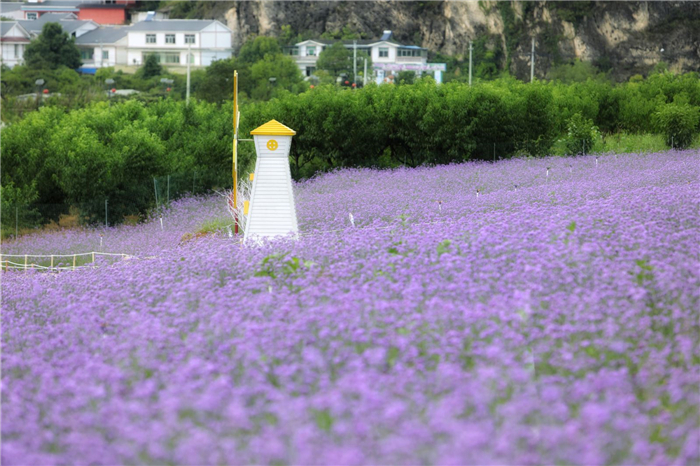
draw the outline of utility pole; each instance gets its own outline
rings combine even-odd
[[[531,62],[531,84],[534,80],[534,76],[535,58],[535,39],[533,36],[532,41]]]
[[[473,45],[472,41],[470,41],[469,46],[469,86],[473,85],[472,84],[472,57]]]
[[[364,66],[363,83],[363,88],[367,83],[367,60],[365,57],[364,62]]]
[[[189,103],[190,95],[190,71],[191,49],[191,44],[188,44],[187,63],[187,80],[186,101],[186,105],[190,104]]]
[[[355,83],[358,81],[356,80],[357,74],[357,42],[355,39],[353,42],[353,82]]]

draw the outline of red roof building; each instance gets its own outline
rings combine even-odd
[[[78,20],[91,20],[99,24],[108,24],[115,25],[124,24],[126,20],[126,5],[112,4],[87,4],[79,6]]]
[[[35,20],[48,13],[71,13],[76,15],[79,20],[91,20],[99,24],[124,24],[126,20],[126,10],[131,6],[135,4],[135,0],[113,0],[108,2],[108,0],[46,0],[37,2],[27,3],[23,4],[21,8],[27,20]]]

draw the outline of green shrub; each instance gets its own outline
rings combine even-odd
[[[598,135],[598,129],[594,124],[592,120],[583,117],[581,113],[575,113],[569,120],[567,128],[567,135],[565,139],[566,154],[570,155],[583,153],[584,154],[590,151]]]
[[[676,102],[659,106],[657,110],[653,115],[653,123],[656,131],[664,135],[667,145],[673,148],[686,148],[692,143],[693,135],[698,131],[698,122],[700,118],[700,109],[697,107],[693,107],[687,103],[681,103],[677,101]]]

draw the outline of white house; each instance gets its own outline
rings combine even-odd
[[[98,29],[98,24],[92,21],[83,21],[77,20],[75,14],[56,14],[48,13],[35,20],[5,21],[0,22],[1,30],[0,39],[2,43],[2,47],[0,57],[5,65],[12,67],[23,62],[23,58],[26,47],[30,41],[40,35],[44,24],[50,22],[54,22],[60,24],[63,30],[73,37],[78,38],[91,31]]]
[[[194,66],[209,66],[212,61],[232,57],[232,31],[220,22],[213,20],[168,20],[156,21],[148,20],[128,26],[102,26],[91,20],[78,20],[74,14],[45,13],[35,20],[9,21],[0,22],[2,26],[2,52],[0,59],[9,66],[21,63],[26,45],[35,37],[39,35],[47,22],[56,22],[70,35],[75,38],[76,45],[80,51],[83,64],[78,71],[89,74],[94,73],[97,68],[105,67],[142,65],[149,54],[155,54],[161,64],[168,66],[186,66],[188,50],[190,54],[190,64]]]
[[[349,49],[356,48],[358,52],[364,52],[371,56],[372,64],[372,73],[377,83],[388,82],[392,81],[395,73],[401,71],[413,71],[420,75],[425,72],[433,72],[437,82],[440,83],[442,79],[442,72],[446,71],[446,65],[442,63],[427,63],[427,49],[412,45],[403,45],[395,41],[391,31],[385,31],[379,40],[350,40],[342,41],[343,45]],[[306,40],[285,48],[285,53],[293,58],[305,76],[311,77],[316,70],[316,62],[320,53],[327,47],[339,41],[319,40]],[[358,71],[362,69],[362,64],[358,62]]]
[[[165,20],[161,21],[144,21],[128,26],[105,26],[78,37],[75,44],[80,48],[83,61],[82,73],[94,73],[97,68],[118,66],[141,66],[149,54],[154,54],[162,65],[170,67],[186,67],[188,50],[190,54],[190,64],[194,66],[208,66],[212,61],[232,57],[231,41],[233,32],[221,23],[213,20]]]
[[[197,66],[207,66],[216,60],[232,57],[232,30],[217,20],[164,20],[162,21],[145,21],[134,24],[127,28],[127,64],[132,65],[139,65],[144,63],[145,57],[149,54],[156,54],[162,64],[169,66],[178,65],[186,66],[188,49],[190,53],[190,64]]]
[[[31,39],[31,34],[16,21],[2,21],[0,24],[0,61],[5,65],[11,68],[23,62],[24,52]]]
[[[128,59],[127,54],[127,27],[102,27],[89,32],[76,38],[76,45],[79,49],[81,53],[81,58],[83,62],[80,71],[87,74],[91,74],[95,72],[97,68],[108,67],[112,67],[121,63],[126,64]]]

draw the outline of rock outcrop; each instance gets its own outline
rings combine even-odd
[[[327,2],[265,1],[217,2],[216,7],[207,7],[207,15],[225,22],[234,32],[234,49],[238,48],[248,38],[254,35],[280,35],[283,26],[289,25],[293,31],[314,37],[347,29],[356,31],[368,38],[378,38],[385,29],[392,30],[398,40],[417,44],[436,52],[459,57],[467,55],[469,41],[487,36],[491,47],[500,42],[503,51],[500,68],[507,68],[519,78],[526,79],[530,72],[531,37],[536,39],[536,75],[542,78],[553,64],[579,59],[593,62],[606,69],[618,80],[624,80],[635,74],[645,74],[661,61],[666,62],[673,71],[700,71],[700,2],[689,1],[639,2],[525,2],[461,1],[408,2],[392,1],[359,2],[331,1]]]

